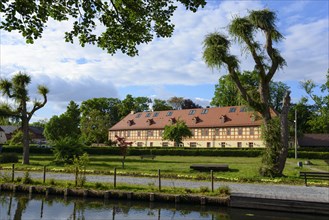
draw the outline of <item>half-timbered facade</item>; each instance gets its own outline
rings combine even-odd
[[[184,147],[199,148],[259,148],[264,147],[261,137],[261,128],[262,120],[260,116],[246,107],[242,106],[233,106],[231,107],[219,107],[199,109],[169,110],[163,111],[131,113],[111,128],[109,130],[109,140],[114,141],[116,140],[115,136],[124,137],[126,141],[133,142],[133,146],[146,147],[158,146],[169,147],[174,146],[174,142],[162,139],[162,135],[165,125],[169,125],[174,123],[178,120],[183,120],[192,132],[193,137],[184,139],[182,144]]]

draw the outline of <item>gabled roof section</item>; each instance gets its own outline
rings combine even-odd
[[[18,128],[19,130],[19,126],[9,125],[0,125],[0,126],[5,133],[6,134],[10,134],[14,133]]]
[[[163,129],[166,125],[170,125],[173,118],[176,120],[182,120],[186,123],[189,128],[199,128],[222,127],[254,126],[258,126],[262,124],[262,120],[261,117],[254,117],[255,113],[254,111],[246,110],[246,106],[231,106],[227,107],[220,107],[193,109],[192,113],[192,109],[174,110],[161,111],[151,112],[140,112],[128,115],[123,119],[112,127],[110,131],[120,130],[145,129]],[[134,120],[134,126],[129,126],[129,120]],[[157,123],[153,123],[151,127],[149,121],[154,121]],[[276,114],[272,111],[273,116]],[[223,120],[223,116],[225,116],[225,120]],[[153,120],[146,120],[151,119]]]
[[[329,147],[329,134],[304,134],[303,136],[298,138],[298,142],[299,146],[304,147]]]

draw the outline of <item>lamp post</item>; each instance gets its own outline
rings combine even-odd
[[[295,159],[297,159],[297,109],[295,109],[295,121],[294,119],[295,125]]]

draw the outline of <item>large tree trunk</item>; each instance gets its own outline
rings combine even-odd
[[[289,135],[288,118],[288,114],[290,106],[290,91],[287,91],[284,98],[283,103],[282,112],[280,116],[281,132],[281,145],[282,147],[278,153],[278,157],[277,162],[278,160],[277,167],[278,173],[282,174],[285,166],[286,160],[288,154],[289,140]]]
[[[23,117],[22,118],[22,124],[23,140],[23,157],[22,164],[29,164],[29,129],[28,122],[27,118]]]

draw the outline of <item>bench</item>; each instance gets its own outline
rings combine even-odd
[[[300,172],[300,177],[304,178],[305,184],[306,187],[307,185],[307,179],[312,179],[325,180],[329,180],[329,172]]]
[[[194,164],[190,166],[190,169],[192,169],[200,171],[212,171],[210,170],[217,171],[227,171],[229,170],[229,166],[226,164]]]
[[[140,157],[141,159],[148,158],[154,159],[156,156],[154,155],[141,155]]]

